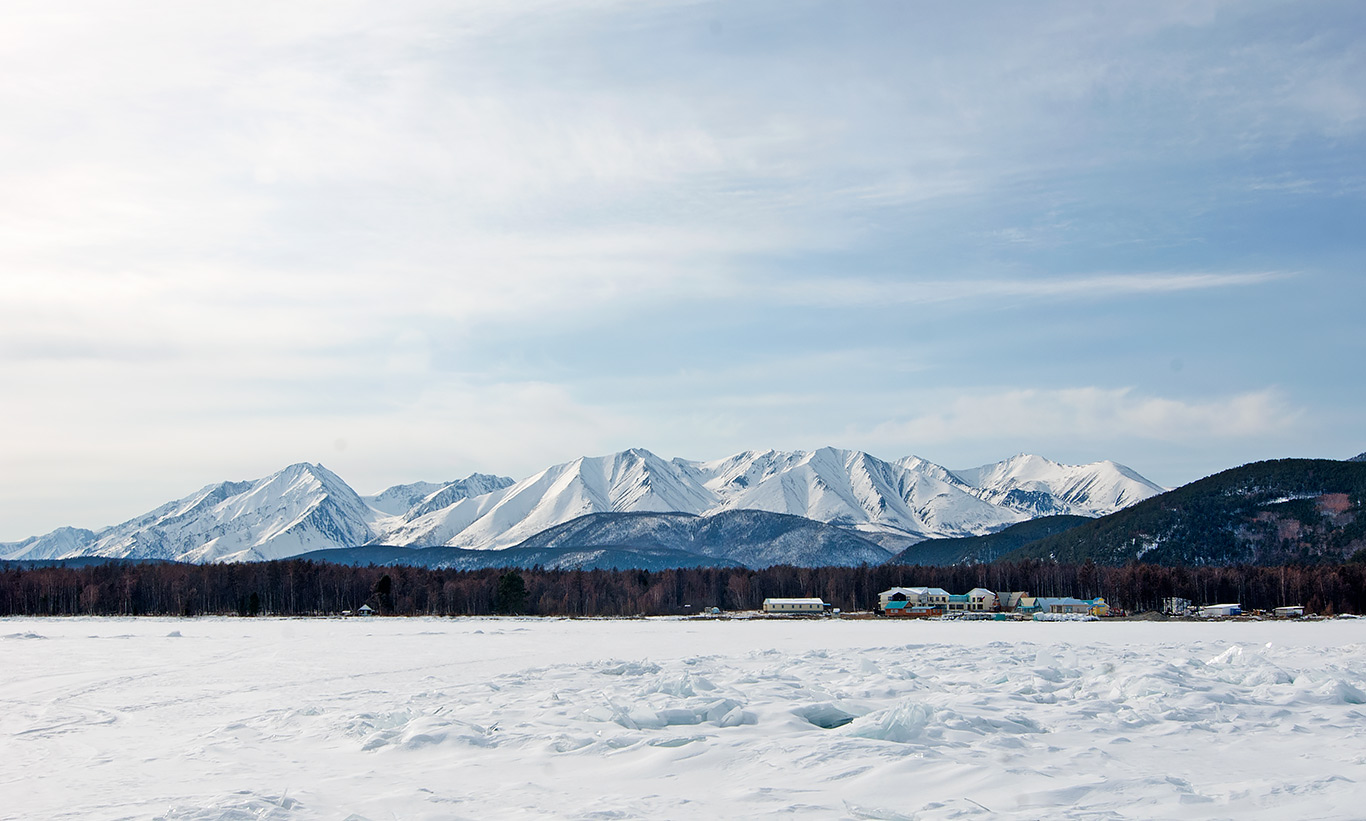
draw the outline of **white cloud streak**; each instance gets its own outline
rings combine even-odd
[[[1172,294],[1190,291],[1258,286],[1286,279],[1296,274],[1270,271],[1237,273],[1196,272],[1184,273],[1116,274],[1066,277],[1022,277],[1014,279],[971,278],[935,281],[880,281],[856,277],[829,278],[781,283],[765,288],[779,300],[800,305],[835,306],[912,305],[970,300],[981,302],[1004,299],[1085,300],[1113,299],[1130,296]]]
[[[1283,434],[1301,422],[1306,411],[1291,404],[1278,390],[1269,389],[1203,400],[1189,400],[1143,394],[1132,388],[1082,387],[1056,390],[1030,389],[963,393],[938,408],[876,426],[871,433],[874,438],[899,440],[925,447],[988,437],[996,439],[1100,441],[1129,438],[1195,446],[1208,440],[1249,440]]]

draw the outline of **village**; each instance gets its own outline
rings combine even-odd
[[[953,594],[940,587],[892,587],[880,593],[873,614],[880,617],[899,618],[986,620],[1006,621],[1017,620],[1053,621],[1062,620],[1087,620],[1128,616],[1124,611],[1111,607],[1102,596],[1091,599],[1036,596],[1020,591],[997,592],[978,587],[963,594]],[[1304,618],[1307,614],[1302,606],[1284,606],[1265,612],[1245,612],[1238,603],[1223,603],[1199,606],[1184,598],[1163,599],[1160,614],[1166,617],[1212,619],[1244,617],[1257,618]],[[761,612],[770,615],[849,615],[818,597],[800,598],[765,598]]]

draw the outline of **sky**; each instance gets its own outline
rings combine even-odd
[[[11,2],[0,38],[0,541],[122,521],[211,482],[262,477],[296,461],[323,463],[364,494],[401,482],[453,480],[477,471],[521,478],[555,463],[639,446],[666,457],[714,460],[747,449],[847,448],[968,468],[1027,451],[1072,464],[1112,458],[1169,487],[1259,458],[1346,458],[1366,449],[1366,323],[1366,19],[1357,0],[1070,2],[479,2]]]

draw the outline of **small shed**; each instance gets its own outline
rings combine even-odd
[[[368,604],[364,604],[356,610],[356,615],[364,617],[369,616],[373,616],[375,611]]]
[[[819,598],[766,598],[763,603],[763,613],[787,613],[822,614],[831,606]]]

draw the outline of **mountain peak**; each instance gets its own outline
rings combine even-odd
[[[914,455],[891,463],[865,452],[826,446],[812,451],[749,450],[713,461],[666,460],[641,447],[555,465],[520,481],[477,473],[456,482],[402,484],[364,499],[321,463],[299,462],[261,479],[212,485],[136,518],[98,532],[66,531],[0,546],[0,558],[58,558],[82,555],[208,562],[282,558],[315,550],[382,542],[394,546],[493,548],[511,546],[545,530],[588,514],[677,513],[706,516],[747,510],[794,516],[841,527],[896,550],[927,537],[981,535],[1036,516],[1063,513],[1096,516],[1119,509],[1163,490],[1132,471],[1110,461],[1071,467],[1028,453],[972,470],[953,471]]]

